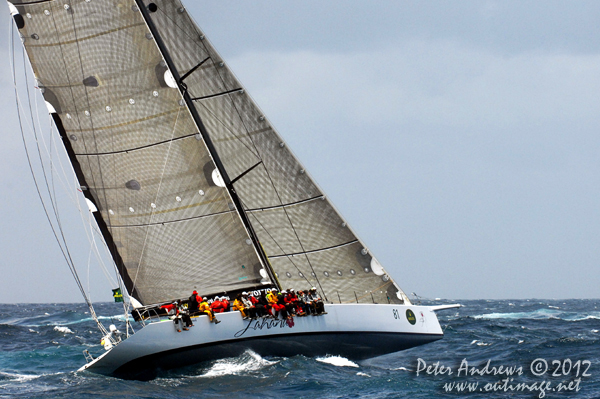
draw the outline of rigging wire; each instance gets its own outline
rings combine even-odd
[[[185,12],[185,14],[190,22],[190,25],[193,27],[196,34],[196,38],[190,35],[174,20],[164,13],[166,17],[170,19],[186,36],[190,38],[195,45],[199,48],[204,49],[212,59],[212,54],[208,50],[208,46],[204,39],[201,43],[197,42],[197,37],[203,38],[202,32],[199,31],[197,26],[194,22],[190,14]],[[250,140],[257,150],[255,143],[246,125],[243,121],[240,111],[232,98],[233,94],[227,94],[231,99],[234,108],[238,114],[246,130],[246,134],[249,140]],[[274,182],[269,173],[269,172],[262,161],[263,166],[268,175],[269,179],[273,185],[273,187],[279,198],[281,200],[279,193],[275,187]],[[298,235],[294,226],[291,222],[288,212],[284,210],[292,228],[297,237]],[[220,77],[223,84],[226,84],[218,69],[216,67],[216,74]],[[313,266],[307,254],[305,254],[312,271],[315,274]],[[401,288],[394,282],[394,287],[405,296],[405,295]],[[316,277],[319,287],[325,296],[324,290],[322,288],[320,280]],[[331,203],[328,204],[339,216],[339,212],[335,209]],[[361,241],[356,236],[356,235],[353,231],[352,234],[360,243]],[[295,161],[299,163],[297,159],[290,153],[290,154]],[[237,139],[239,137],[232,132],[232,133]],[[274,129],[273,128],[273,133],[278,136]],[[302,247],[302,242],[301,242],[298,237],[299,242]],[[242,87],[239,83],[236,87]],[[229,71],[232,75],[233,75],[233,72]],[[260,159],[262,160],[262,156]]]
[[[71,13],[71,20],[73,29],[73,33],[76,45],[81,75],[85,77],[85,72],[83,68],[83,59],[82,59],[74,13]],[[95,146],[96,153],[98,153],[98,147],[92,114],[90,113],[89,117],[93,141],[93,145]],[[122,278],[120,278],[115,260],[114,265],[114,270],[122,293],[128,292],[123,282]],[[103,174],[99,156],[96,157],[100,183],[100,187],[105,187]],[[71,85],[69,85],[74,105],[77,115],[77,119],[80,129],[81,127],[81,122],[79,118],[79,112],[77,112],[77,107],[73,90]],[[128,308],[123,301],[123,308],[125,312],[127,327],[128,332],[130,325],[128,317]],[[88,109],[90,109],[90,102],[88,89],[84,84],[85,97]],[[67,75],[68,80],[71,81],[68,76],[68,71],[61,43],[61,54]],[[56,26],[56,21],[53,12],[52,14],[52,18],[58,37],[60,37],[59,32]],[[90,173],[94,186],[98,187],[94,173]],[[92,163],[89,156],[86,159],[91,171],[93,170]],[[106,190],[103,190],[104,202],[106,205],[108,202],[106,196]],[[82,135],[84,145],[87,154],[87,144],[85,139],[85,135]],[[107,213],[108,225],[110,225],[110,213]],[[105,243],[108,249],[108,242],[104,239]],[[111,46],[113,43],[113,38],[111,35]],[[132,293],[134,290],[132,287]]]
[[[229,129],[226,129],[257,157],[261,162],[269,180],[276,194],[281,205],[284,205],[280,195],[270,174],[269,171],[264,164],[263,159],[257,146],[253,139],[247,126],[242,117],[241,113],[232,98],[232,94],[230,93],[226,95],[228,96],[243,126],[245,131],[245,135],[252,144],[253,145],[255,152],[248,148],[247,144],[242,141],[236,134]],[[188,36],[197,47],[203,49],[212,60],[212,55],[205,43],[199,44],[196,39],[190,36],[183,27],[179,26],[175,20],[174,20],[168,15],[164,11],[160,10],[163,15],[167,18],[187,36]],[[302,249],[302,252],[306,252],[303,244],[295,228],[287,211],[283,208],[285,214],[298,242]],[[326,300],[327,298],[320,281],[308,256],[308,254],[305,254],[306,259],[316,280],[318,285]],[[197,25],[193,22],[189,13],[185,13],[190,21],[192,26],[196,32],[197,37],[200,37],[201,33],[197,29]],[[228,87],[215,64],[213,63],[216,72],[225,88]],[[210,113],[206,105],[201,103],[202,107]],[[217,120],[225,126],[224,122],[214,115]],[[298,267],[292,262],[296,268]]]
[[[13,77],[13,82],[17,111],[17,116],[28,163],[37,193],[43,208],[44,212],[52,230],[53,234],[66,261],[80,291],[91,313],[99,326],[101,325],[97,319],[92,305],[83,287],[76,270],[68,248],[63,248],[63,243],[65,243],[65,238],[61,230],[62,243],[61,241],[49,213],[41,191],[40,186],[36,177],[25,135],[21,113],[21,104],[19,98],[16,74],[14,39],[14,29],[11,29],[10,42],[9,48],[11,68]]]
[[[282,252],[283,253],[285,253],[285,251],[279,244],[271,234],[265,227],[254,213],[251,213],[257,222],[263,229],[270,238],[274,241],[277,246]],[[311,282],[294,262],[291,256],[287,256],[286,258],[287,258],[298,271],[298,272],[302,273],[302,277],[312,286],[313,285]],[[243,205],[247,208],[245,204]]]
[[[202,105],[210,115],[211,113],[217,122],[252,154],[256,159],[261,160],[260,156],[258,152],[255,153],[251,147],[239,136],[231,129],[218,117],[203,104]],[[196,39],[191,36],[166,13],[159,7],[161,14],[174,24],[184,35],[188,37],[193,44],[200,49],[204,49],[196,43]],[[242,242],[238,244],[242,249],[242,251],[248,255],[247,261],[254,257],[251,255],[252,251],[246,251]],[[259,262],[262,264],[261,256],[258,253],[259,249],[253,246],[254,252],[258,258]],[[267,257],[266,262],[262,267],[271,269],[273,274],[274,273]],[[212,62],[213,59],[210,53],[206,48],[204,50]],[[231,215],[230,216],[233,223],[237,220],[236,215]],[[246,230],[246,236],[251,238],[251,233]],[[242,208],[238,212],[245,212]],[[277,281],[273,281],[274,284],[277,284]],[[263,254],[264,252],[264,248],[262,248]],[[187,85],[185,90],[187,91]],[[238,215],[238,218],[242,216]]]
[[[254,147],[254,148],[257,153],[262,166],[268,178],[280,204],[285,205],[270,173],[261,155],[259,150],[250,133],[250,131],[245,123],[240,111],[232,98],[232,94],[228,94],[231,103],[237,114],[248,138]],[[282,209],[295,236],[297,241],[301,248],[303,253],[306,251],[297,231],[285,206],[283,206]],[[325,299],[327,300],[327,296],[316,273],[308,255],[305,252],[305,257],[313,275]],[[215,65],[216,74],[220,77],[223,84],[225,84],[225,82]],[[204,103],[200,105],[208,111],[208,110]],[[291,263],[297,268],[299,268],[293,262]],[[222,124],[223,122],[215,116]]]
[[[166,169],[170,154],[172,144],[180,114],[181,106],[178,110],[174,123],[172,131],[164,161],[163,166],[158,185],[154,199],[154,203],[158,202],[158,199],[160,192]],[[138,264],[136,269],[136,273],[133,279],[133,285],[132,290],[135,288],[138,276],[142,263],[142,258],[143,258],[150,229],[153,227],[149,226],[146,229],[144,240],[140,254]],[[155,212],[155,208],[152,208],[150,216],[150,224],[154,218]],[[176,237],[172,237],[170,245],[172,244]]]
[[[64,234],[56,201],[56,194],[54,186],[53,171],[53,166],[51,169],[51,178],[52,184],[48,184],[48,174],[44,165],[44,160],[41,154],[40,142],[32,115],[31,116],[33,125],[29,127],[34,133],[34,137],[38,152],[39,161],[42,168],[44,180],[57,226],[54,225],[47,206],[41,191],[39,183],[34,170],[30,153],[29,147],[25,138],[25,132],[22,115],[25,111],[22,105],[18,91],[14,42],[14,29],[10,29],[10,33],[9,58],[11,65],[17,110],[17,114],[23,143],[32,177],[45,214],[63,256],[88,307],[93,318],[96,322],[101,332],[106,333],[106,330],[98,319],[90,299],[85,290],[79,277]],[[31,104],[31,99],[27,81],[28,77],[27,72],[27,64],[25,60],[25,50],[23,50],[23,64],[25,71],[25,77],[27,89],[27,93],[30,115],[33,111]],[[50,160],[50,164],[53,165],[51,153],[46,146],[43,136],[40,136]],[[41,126],[38,109],[38,124]]]

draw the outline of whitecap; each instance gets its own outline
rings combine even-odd
[[[27,381],[38,378],[42,375],[31,375],[12,373],[4,372],[0,371],[0,379],[3,380],[5,379],[9,381],[18,382]]]
[[[590,331],[593,333],[597,333],[600,331],[595,329]]]
[[[554,309],[561,309],[559,307],[555,306],[550,306],[550,305],[547,307]]]
[[[316,358],[317,361],[329,364],[340,367],[359,367],[359,365],[353,362],[346,358],[339,356],[328,356],[326,357],[322,357]]]
[[[518,343],[519,344],[523,343],[525,341],[523,340],[519,340]]]
[[[73,331],[68,328],[69,327],[63,326],[55,326],[54,329],[55,331],[60,332],[66,334],[73,334]]]
[[[258,370],[276,363],[275,361],[268,361],[253,351],[247,350],[244,354],[237,358],[230,358],[218,360],[211,368],[199,377],[206,377],[210,378],[214,377],[218,377],[226,375],[243,375],[249,372]]]
[[[474,340],[471,342],[471,346],[472,345],[478,342],[478,340]]]
[[[29,332],[34,333],[40,333],[37,331],[32,329],[28,329]]]
[[[370,378],[371,376],[365,373],[361,372],[357,372],[356,375],[359,376],[363,376],[368,377]]]
[[[480,315],[476,315],[472,318],[479,319],[541,319],[560,318],[559,316],[564,314],[563,312],[552,309],[543,308],[530,312],[523,312],[501,313],[491,313]]]
[[[410,370],[404,367],[399,367],[397,368],[392,369],[394,370],[409,371],[410,371]]]
[[[118,315],[110,316],[97,316],[98,321],[99,320],[108,320],[112,321],[116,320],[121,322],[125,322],[127,319],[131,322],[134,322],[134,319],[130,317],[126,317],[125,315],[121,314]],[[91,317],[87,317],[78,320],[67,322],[60,322],[60,325],[71,325],[83,323],[95,320]],[[59,323],[55,324],[53,325],[59,325],[57,324]]]
[[[477,345],[480,346],[489,346],[492,344],[490,343],[478,342]]]

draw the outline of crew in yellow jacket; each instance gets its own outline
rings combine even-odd
[[[243,319],[247,319],[246,309],[244,306],[242,299],[241,294],[238,294],[235,300],[234,299],[232,310],[239,310],[243,317]]]
[[[216,323],[214,324],[219,324],[220,322],[214,315],[213,311],[210,309],[210,305],[205,301],[207,300],[203,300],[199,305],[199,310],[200,314],[203,312],[208,315],[210,321]]]
[[[275,304],[278,302],[278,298],[276,292],[278,292],[274,289],[272,289],[266,296],[270,306],[271,305]]]

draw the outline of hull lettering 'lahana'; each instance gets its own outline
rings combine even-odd
[[[101,373],[120,375],[157,367],[172,367],[235,354],[249,348],[266,355],[339,354],[358,359],[372,357],[440,339],[443,335],[433,307],[415,306],[343,219],[302,166],[188,14],[180,0],[15,0],[8,4],[36,79],[80,186],[117,271],[126,309],[140,323],[136,330],[127,322],[126,340],[104,329],[106,352],[81,368]],[[317,317],[292,317],[303,312],[289,303],[283,319],[272,318],[276,306],[270,308],[268,318],[243,317],[238,311],[217,315],[221,324],[210,323],[206,313],[191,318],[196,326],[180,335],[161,306],[183,298],[182,311],[193,288],[206,298],[227,297],[231,300],[244,290],[259,294],[270,288],[279,292],[289,287],[300,289],[314,287],[323,299],[326,312]]]

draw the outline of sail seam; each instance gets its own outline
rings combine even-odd
[[[144,146],[123,150],[110,152],[92,153],[77,153],[74,155],[81,156],[94,156],[111,155],[123,153],[127,153],[144,149],[168,143],[187,138],[193,137],[197,134],[191,134],[183,136],[177,138],[166,140],[158,142]]]
[[[95,38],[101,36],[119,31],[124,30],[135,27],[145,25],[145,23],[138,23],[116,28],[110,30],[102,32],[82,38],[70,40],[68,41],[55,43],[37,44],[29,44],[29,47],[39,47],[37,48],[45,47],[49,47],[66,45],[75,43],[79,43],[82,41]]]
[[[256,215],[252,214],[252,215],[259,225],[262,227],[265,232],[273,241],[282,252],[285,252],[281,246],[265,227],[257,217]],[[295,267],[298,272],[302,273],[302,272],[299,267],[292,259],[288,257],[288,261]],[[310,284],[308,285],[312,285],[308,278],[303,274],[302,274],[303,278]]]
[[[115,225],[109,225],[109,227],[114,228],[119,228],[140,227],[144,227],[169,224],[181,222],[192,220],[196,220],[205,218],[215,216],[231,213],[235,211],[221,211],[223,212],[212,213],[214,214],[203,215],[192,217],[181,219],[160,222],[143,224],[129,225],[121,225],[123,226]]]
[[[296,253],[288,254],[277,255],[268,257],[271,259],[286,257],[290,257],[302,255],[306,255],[325,251],[342,247],[353,244],[359,242],[358,240],[354,240],[349,242],[330,247],[313,250],[309,251],[305,251]]]
[[[114,129],[120,127],[131,125],[146,121],[179,112],[179,108],[149,116],[135,120],[107,126],[95,127],[92,129],[73,129],[67,130],[70,132],[90,132],[102,130],[109,130]],[[71,84],[69,87],[73,87]]]
[[[276,209],[279,209],[292,206],[299,205],[305,203],[310,202],[317,199],[321,199],[325,196],[320,195],[322,196],[318,196],[303,200],[298,201],[296,202],[279,205],[269,207],[259,208],[247,209],[246,212],[257,212]]]

